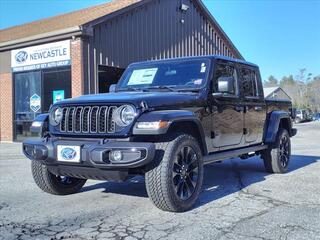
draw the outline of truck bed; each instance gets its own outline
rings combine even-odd
[[[265,100],[267,108],[267,113],[269,113],[273,111],[274,110],[281,110],[286,111],[291,113],[292,106],[292,102],[290,100],[282,99],[274,99],[266,98]]]

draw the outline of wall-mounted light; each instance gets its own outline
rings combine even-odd
[[[181,4],[181,8],[180,6],[181,11],[186,12],[189,8],[189,6],[185,4]]]

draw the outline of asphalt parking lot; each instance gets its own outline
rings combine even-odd
[[[104,182],[89,180],[81,193],[68,196],[55,196],[47,194],[38,189],[32,180],[29,161],[21,155],[21,144],[0,143],[0,239],[150,239],[320,239],[320,122],[297,124],[298,135],[292,139],[292,157],[289,173],[282,175],[270,175],[265,172],[262,162],[258,157],[246,160],[235,159],[207,166],[205,170],[204,188],[197,206],[191,211],[184,213],[171,213],[163,212],[154,207],[148,199],[143,178],[137,178],[125,183],[116,183]]]

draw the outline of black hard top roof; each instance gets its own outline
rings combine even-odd
[[[191,56],[187,57],[173,58],[157,60],[137,62],[130,64],[130,66],[143,63],[148,64],[148,63],[163,62],[172,61],[185,60],[200,59],[198,60],[205,59],[211,59],[222,60],[232,62],[239,63],[254,67],[258,68],[258,65],[252,63],[239,59],[232,58],[220,55],[206,55],[202,56]]]

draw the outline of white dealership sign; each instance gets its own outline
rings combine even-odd
[[[70,65],[71,61],[70,54],[70,40],[65,40],[67,41],[63,41],[46,44],[19,49],[11,51],[11,65],[13,72],[22,71],[41,69],[46,68],[63,66]]]

